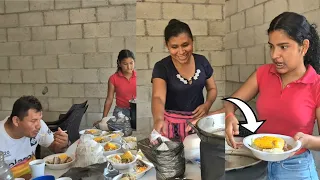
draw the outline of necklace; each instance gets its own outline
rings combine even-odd
[[[193,77],[189,78],[190,79],[184,78],[179,74],[176,75],[176,76],[179,80],[185,84],[187,84],[191,85],[193,82],[193,80],[197,80],[199,76],[200,72],[201,73],[200,69],[197,69],[196,72]]]

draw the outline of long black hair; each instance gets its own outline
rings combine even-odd
[[[309,40],[310,44],[309,48],[307,52],[304,57],[304,64],[305,66],[310,65],[314,68],[317,73],[320,74],[320,53],[319,38],[318,33],[316,29],[316,25],[314,24],[310,24],[305,17],[299,14],[292,12],[283,12],[283,13],[274,18],[270,24],[268,31],[267,30],[268,34],[276,30],[282,30],[287,33],[289,37],[295,41],[300,45],[302,45],[304,40],[307,39]]]
[[[131,59],[135,60],[135,57],[133,52],[127,49],[124,49],[120,51],[118,55],[117,62],[117,72],[120,71],[121,71],[121,67],[120,65],[122,60],[126,59],[127,58],[133,58]]]
[[[164,31],[165,42],[168,43],[169,39],[172,37],[176,37],[182,33],[186,33],[191,39],[192,40],[193,40],[193,36],[190,28],[189,25],[183,22],[176,19],[171,19],[166,27]]]

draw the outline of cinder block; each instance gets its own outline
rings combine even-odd
[[[239,48],[237,49],[232,49],[232,54],[231,52],[232,58],[232,64],[246,64],[246,49],[244,48]]]
[[[58,97],[58,84],[35,84],[35,96],[40,97],[44,96],[45,97]],[[46,90],[47,88],[47,92]],[[44,93],[46,94],[43,94]]]
[[[23,12],[29,11],[29,4],[28,0],[23,0],[15,1],[11,0],[13,1],[5,1],[5,9],[6,13]]]
[[[151,86],[152,70],[137,70],[137,77],[141,77],[139,78],[137,78],[137,86],[145,85],[146,86]]]
[[[137,89],[137,98],[139,101],[140,102],[151,102],[151,97],[152,87],[144,86],[138,86]]]
[[[57,38],[60,39],[71,39],[82,38],[82,29],[81,25],[62,25],[57,27]]]
[[[54,11],[50,11],[44,12],[44,21],[45,25],[56,25],[69,24],[69,11],[67,10],[56,10]]]
[[[246,25],[247,27],[252,26],[259,25],[263,24],[263,5],[258,5],[258,6],[251,8],[246,11]]]
[[[83,25],[84,29],[84,37],[87,38],[104,37],[109,37],[110,35],[110,24],[108,23],[94,23],[92,24],[85,24]]]
[[[8,35],[8,41],[27,41],[31,40],[31,32],[30,28],[26,27],[27,28],[9,28],[7,29]]]
[[[288,3],[289,7],[289,11],[300,13],[311,11],[319,8],[319,1],[317,0],[307,0],[309,1],[303,0],[289,0]]]
[[[23,79],[23,83],[46,83],[46,74],[44,69],[40,69],[36,70],[23,70],[22,73]]]
[[[1,0],[0,3],[0,13],[5,13],[5,5],[4,0]]]
[[[232,63],[232,55],[231,50],[225,50],[226,54],[226,65],[231,65]]]
[[[125,37],[125,47],[126,49],[130,49],[131,51],[135,52],[136,46],[136,37],[134,36],[128,36],[130,37]]]
[[[111,36],[131,36],[135,35],[136,25],[135,21],[126,21],[122,22],[112,22],[111,25]]]
[[[218,81],[218,80],[223,81],[227,80],[226,79],[226,77],[225,66],[221,67],[216,67],[212,68],[214,69],[214,74],[213,72],[214,79]]]
[[[96,12],[94,8],[89,8],[87,9],[80,9],[70,10],[70,23],[74,24],[75,23],[85,23],[96,22],[96,18],[97,19],[95,14]]]
[[[247,79],[256,69],[254,65],[240,65],[240,82],[245,82]]]
[[[41,55],[45,53],[44,44],[44,42],[42,41],[24,41],[26,42],[21,42],[20,46],[21,50],[21,55]]]
[[[47,72],[47,82],[50,83],[71,83],[72,81],[72,70],[70,69],[48,69]]]
[[[171,19],[173,18],[183,20],[189,19],[193,19],[193,8],[192,4],[187,4],[169,3],[163,3],[162,6],[162,15],[164,19]],[[144,17],[148,17],[151,18],[150,14],[153,14],[157,12],[157,5],[153,5],[154,7],[152,8],[148,7],[149,10],[147,10],[151,12]],[[198,8],[195,8],[195,15],[197,11],[196,9]],[[200,18],[201,17],[195,16],[196,18]],[[160,19],[155,17],[154,19]],[[147,6],[147,3],[143,3],[146,4]],[[151,11],[154,10],[155,12]],[[183,12],[185,13],[180,13]],[[202,10],[204,10],[203,8]],[[143,12],[145,12],[144,10]]]
[[[231,31],[234,31],[245,28],[245,14],[244,12],[240,12],[240,13],[235,14],[231,16]]]
[[[41,27],[32,27],[32,39],[35,40],[55,40],[56,38],[56,27],[54,26],[45,26]]]
[[[196,3],[194,4],[206,3],[206,0],[177,0],[179,4],[180,3]]]
[[[117,68],[101,68],[103,69],[99,69],[99,78],[101,83],[108,83],[110,76],[114,74],[115,72],[116,74]]]
[[[185,22],[188,24],[192,32],[193,36],[204,35],[208,35],[208,23],[207,21],[197,20],[186,20]],[[162,30],[162,34],[163,36],[163,32],[165,27],[163,27]]]
[[[15,42],[10,42],[6,43],[0,43],[0,56],[6,56],[15,55],[19,55],[20,53],[19,47],[19,43]]]
[[[168,23],[168,20],[147,20],[146,22],[146,26],[147,34],[150,36],[163,36],[164,34],[164,30]],[[143,28],[144,31],[144,24],[145,23],[141,24],[141,29]],[[144,21],[142,20],[141,20],[142,22]]]
[[[264,17],[264,22],[269,22],[277,16],[283,12],[288,10],[288,5],[287,0],[274,0],[266,2],[264,6],[265,10]]]
[[[111,54],[109,53],[88,53],[90,54],[85,54],[84,67],[87,68],[102,68],[111,67],[113,59],[111,58]],[[114,61],[116,61],[115,59]]]
[[[125,46],[124,43],[124,38],[122,37],[112,37],[108,38],[99,38],[98,41],[98,48],[99,52],[119,52]]]
[[[91,112],[101,112],[100,110],[101,108],[100,103],[98,98],[73,98],[73,103],[76,104],[82,103],[86,101],[88,101],[89,106],[88,107],[87,111],[88,113]],[[83,89],[84,91],[84,88]]]
[[[112,6],[110,7],[98,7],[97,10],[97,18],[98,22],[107,21],[120,21],[125,19],[125,15],[124,8],[123,6]]]
[[[239,66],[237,65],[234,65],[230,66],[226,66],[226,80],[228,81],[232,81],[239,82],[240,78],[239,77],[240,73],[239,75]]]
[[[29,1],[30,5],[30,10],[49,10],[54,9],[54,0],[45,0],[41,1],[37,0],[31,0]]]
[[[229,33],[225,35],[224,40],[224,48],[227,49],[237,48],[238,46],[238,33],[236,32],[232,32],[234,33]]]
[[[241,29],[239,32],[239,36],[238,34],[239,40],[239,47],[246,47],[254,45],[254,28],[247,28],[245,29]]]
[[[209,35],[212,36],[218,35],[219,36],[224,36],[226,32],[227,28],[226,27],[226,22],[222,21],[209,21]],[[230,20],[229,17],[228,19]]]
[[[14,84],[12,85],[11,86],[11,92],[12,96],[19,96],[30,95],[34,95],[34,88],[32,84]]]
[[[146,53],[138,53],[136,54],[135,69],[148,69],[148,54]]]
[[[49,111],[67,111],[72,105],[72,99],[70,98],[48,98],[49,107]]]
[[[152,117],[151,108],[151,103],[149,102],[139,102],[139,105],[137,107],[137,114],[139,115],[139,119],[141,117]]]
[[[57,120],[58,120],[59,116],[61,112],[55,112],[43,111],[43,120],[46,122],[53,122]]]
[[[129,20],[135,20],[133,21],[137,20],[136,17],[136,6],[134,5],[130,5],[126,6],[126,19]]]
[[[83,54],[63,54],[65,55],[60,55],[58,56],[59,62],[59,68],[68,68],[73,69],[82,68],[84,67],[83,62]]]
[[[0,68],[1,70],[5,70],[9,69],[9,64],[8,57],[0,57]]]
[[[2,42],[6,42],[7,40],[7,33],[6,29],[0,29],[0,44]]]
[[[149,69],[153,69],[156,62],[157,62],[161,60],[169,55],[169,53],[164,53],[161,52],[157,53],[149,53]]]
[[[1,98],[2,110],[7,111],[11,111],[14,103],[17,99],[18,98],[12,97],[3,97]],[[6,115],[9,116],[10,116],[11,112],[8,114]]]
[[[74,69],[73,72],[73,82],[76,83],[97,83],[99,82],[98,71],[97,69]]]
[[[207,50],[222,50],[223,46],[223,41],[222,37],[209,36],[205,37],[199,36],[200,37],[196,37],[196,41],[195,42],[196,46],[196,50],[198,51]]]
[[[74,53],[85,53],[96,52],[96,40],[94,39],[73,39],[75,40],[70,40],[71,44],[71,52]]]
[[[85,97],[90,97],[105,98],[107,94],[107,84],[85,84]]]
[[[55,9],[67,9],[80,8],[81,6],[81,0],[67,0],[69,1],[63,0],[55,0]]]
[[[0,89],[1,89],[0,93],[0,97],[7,96],[11,96],[11,88],[10,84],[0,84]]]
[[[239,12],[252,7],[254,6],[254,0],[238,0],[238,12]]]
[[[47,41],[45,42],[46,54],[66,54],[70,53],[70,49],[69,42],[68,40],[56,40],[54,41]]]
[[[253,47],[247,48],[247,64],[264,64],[265,61],[264,56],[264,46],[262,45],[258,45]]]
[[[146,35],[146,30],[145,21],[143,20],[137,19],[136,22],[136,35],[138,36],[142,36]]]
[[[82,7],[99,7],[108,5],[108,0],[82,0]]]
[[[226,88],[226,82],[224,81],[216,81],[217,93],[217,95],[221,97],[225,96],[226,92],[225,94]],[[221,100],[219,99],[215,100],[217,101]]]
[[[195,4],[194,7],[194,17],[197,19],[208,19],[212,20],[221,19],[223,18],[222,13],[222,6],[220,5],[205,5]]]
[[[165,45],[164,42],[164,38],[162,37],[137,37],[136,40],[136,52],[163,52],[164,50]]]
[[[266,44],[265,47],[265,62],[266,64],[271,63],[273,62],[270,54],[270,48],[268,44]]]
[[[37,97],[40,102],[42,106],[43,111],[48,111],[49,109],[48,99],[45,97]]]
[[[226,53],[223,51],[212,51],[214,52],[210,52],[210,64],[213,66],[225,66],[226,64]]]
[[[32,62],[32,57],[30,56],[11,56],[10,59],[10,69],[30,69],[34,68],[32,66],[33,63]]]
[[[0,73],[0,83],[4,84],[11,83],[9,84],[18,83],[22,83],[22,81],[21,70],[1,70]]]
[[[228,0],[230,1],[226,1],[225,8],[226,11],[225,14],[226,12],[225,16],[228,17],[231,15],[235,14],[236,13],[238,8],[236,7],[238,7],[237,2],[239,1],[235,0]]]
[[[255,5],[263,3],[269,0],[255,0]]]
[[[112,5],[120,5],[135,4],[136,2],[136,0],[109,0],[109,3]]]
[[[29,13],[25,13],[19,14],[19,18],[20,26],[40,26],[44,25],[44,21],[43,14],[42,12],[27,12]]]
[[[139,19],[160,19],[161,17],[161,4],[159,3],[154,3],[142,2],[144,3],[138,2],[136,5],[136,18]],[[186,12],[185,14],[187,14]]]
[[[18,15],[16,14],[3,14],[5,15],[0,15],[0,28],[16,27],[19,25],[18,22]]]
[[[267,30],[269,27],[269,23],[267,23],[259,26],[255,26],[254,29],[255,44],[264,44],[268,42],[268,37]]]
[[[92,127],[93,123],[97,121],[102,119],[103,114],[101,113],[87,113],[87,127]]]
[[[82,84],[59,84],[59,97],[84,97],[84,85]]]

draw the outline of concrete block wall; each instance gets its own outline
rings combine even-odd
[[[136,11],[135,0],[9,0],[1,0],[0,5],[0,119],[10,115],[13,103],[17,98],[23,95],[36,95],[42,102],[44,109],[44,120],[53,121],[57,119],[59,114],[67,111],[73,103],[79,103],[88,100],[89,107],[82,121],[82,128],[92,126],[92,122],[101,119],[107,90],[107,82],[110,75],[115,72],[117,55],[121,49],[128,48],[135,52],[135,27]],[[45,88],[49,90],[46,94],[42,94]]]
[[[151,92],[152,88],[151,79],[152,70],[155,63],[165,57],[169,54],[165,46],[164,37],[164,29],[170,19],[174,18],[188,23],[194,36],[194,48],[195,52],[206,56],[214,68],[214,77],[216,81],[218,89],[218,96],[217,100],[212,107],[213,110],[221,107],[221,100],[224,95],[226,90],[225,81],[225,76],[226,54],[223,47],[223,40],[225,32],[225,24],[224,19],[225,7],[225,0],[213,0],[209,1],[203,0],[144,0],[143,2],[139,1],[136,5],[137,10],[136,17],[136,42],[137,62],[136,66],[138,74],[137,91],[138,104],[137,108],[138,120],[138,128],[148,134],[152,130],[153,122],[151,111]]]

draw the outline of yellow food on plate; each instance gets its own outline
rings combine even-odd
[[[286,143],[285,143],[284,139],[278,137],[270,136],[261,136],[263,137],[259,137],[253,140],[252,145],[255,148],[262,151],[269,152],[284,152],[284,148]]]
[[[120,136],[119,134],[113,134],[110,136],[113,140],[114,139]]]
[[[118,149],[118,146],[116,144],[112,143],[106,143],[104,147],[105,151],[110,151]]]

